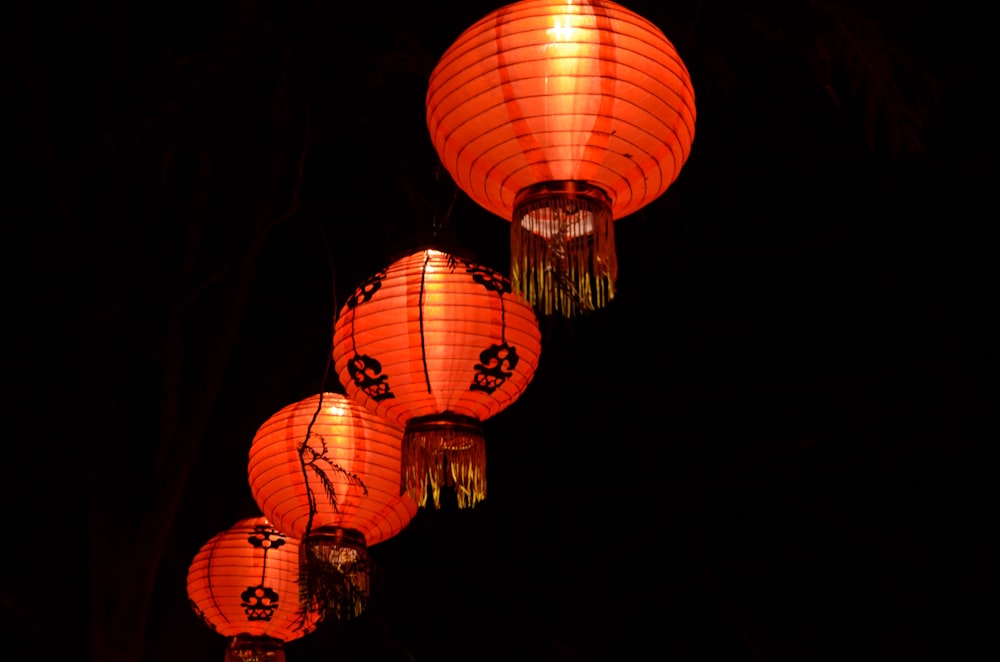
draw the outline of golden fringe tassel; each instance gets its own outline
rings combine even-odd
[[[558,312],[567,317],[579,312],[586,312],[603,307],[613,298],[617,269],[613,223],[609,206],[600,201],[583,196],[570,197],[555,193],[549,196],[529,199],[515,209],[511,232],[511,276],[513,287],[523,295],[527,301],[547,315]]]
[[[486,481],[485,476],[486,462],[485,441],[480,431],[463,426],[452,427],[445,424],[431,427],[417,427],[405,433],[402,446],[403,488],[420,507],[426,507],[429,495],[435,508],[440,508],[440,496],[442,487],[454,487],[459,508],[473,507],[486,497]]]
[[[347,620],[360,616],[366,607],[370,591],[369,573],[370,569],[369,557],[361,534],[353,530],[323,528],[309,534],[300,546],[300,600],[304,609],[320,614],[320,619],[331,618]]]

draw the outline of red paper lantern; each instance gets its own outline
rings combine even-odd
[[[616,269],[612,221],[634,212],[660,196],[677,177],[690,152],[695,126],[694,94],[688,72],[672,44],[656,26],[618,4],[603,0],[523,0],[494,11],[464,32],[444,54],[431,75],[427,97],[427,121],[431,138],[446,169],[468,195],[488,210],[512,222],[512,278],[516,289],[547,312],[567,313],[604,305],[613,295]]]
[[[299,598],[299,542],[274,528],[265,517],[240,520],[231,528],[213,537],[197,553],[188,569],[187,590],[192,606],[207,624],[220,634],[231,638],[225,658],[227,662],[242,662],[253,660],[284,661],[283,644],[309,633],[316,627],[317,614],[301,609]]]
[[[399,492],[401,429],[373,414],[342,395],[324,392],[287,406],[269,418],[258,430],[250,448],[248,474],[254,500],[276,526],[302,539],[302,571],[306,603],[325,615],[348,619],[363,612],[369,592],[369,560],[367,548],[399,533],[416,513],[416,503]]]
[[[396,262],[364,283],[348,300],[335,324],[333,356],[337,373],[351,398],[388,420],[406,427],[403,443],[403,487],[423,507],[430,495],[436,508],[440,506],[440,489],[445,485],[455,486],[459,507],[472,506],[486,496],[485,449],[481,423],[516,401],[533,377],[540,355],[540,333],[533,309],[512,292],[509,280],[493,270],[436,250],[422,250]]]

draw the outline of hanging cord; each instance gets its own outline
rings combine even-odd
[[[316,453],[308,463],[304,457],[307,450],[311,450],[308,445],[312,435],[313,428],[323,407],[323,402],[332,362],[333,336],[325,358],[323,371],[320,383],[319,396],[316,409],[307,427],[306,436],[299,448],[300,461],[305,482],[309,506],[309,514],[304,538],[309,538],[317,509],[315,496],[310,488],[306,468],[309,463],[315,467]],[[322,236],[322,243],[330,272],[331,292],[334,315],[334,328],[338,313],[336,283],[336,272],[333,259],[322,223],[319,223],[319,231]],[[333,463],[333,467],[347,476],[352,475]],[[336,500],[330,499],[336,512],[337,507]]]
[[[316,581],[320,579],[328,579],[329,572],[317,568],[309,548],[312,537],[315,518],[318,512],[317,497],[310,485],[309,469],[323,485],[325,494],[334,511],[338,513],[338,505],[333,484],[330,478],[317,462],[322,460],[352,483],[360,487],[364,496],[369,492],[358,475],[348,471],[328,458],[326,440],[320,435],[321,448],[319,452],[310,445],[314,427],[323,408],[324,397],[331,370],[334,339],[332,334],[330,344],[326,353],[317,404],[307,428],[305,437],[298,449],[299,458],[308,501],[308,515],[305,532],[300,543],[306,550],[307,562],[300,569],[300,601],[300,618],[304,624],[312,608],[324,615],[327,608],[323,603],[326,592]],[[335,265],[323,227],[319,225],[329,268],[334,315],[331,329],[335,329],[338,309]],[[355,608],[355,615],[360,612]],[[336,579],[344,579],[338,575]]]
[[[432,239],[437,239],[440,232],[446,229],[450,220],[459,196],[459,190],[456,185],[453,189],[453,194],[446,211],[443,217],[435,215],[432,224]]]

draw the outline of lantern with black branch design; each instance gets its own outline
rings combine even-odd
[[[276,525],[301,539],[301,601],[304,607],[325,617],[346,619],[361,615],[369,598],[371,561],[368,548],[399,533],[415,515],[418,506],[408,496],[400,494],[399,484],[402,429],[368,411],[343,395],[325,392],[286,406],[268,419],[258,430],[250,447],[248,470],[250,486],[257,505]]]
[[[299,599],[299,541],[279,531],[264,517],[243,519],[229,529],[216,535],[200,548],[189,567],[187,578],[187,591],[192,608],[214,630],[229,639],[225,656],[226,662],[285,662],[284,644],[307,634],[315,629],[319,618],[316,612],[302,608]]]
[[[481,206],[511,222],[511,275],[515,289],[544,312],[568,315],[604,306],[614,295],[617,265],[612,221],[633,213],[659,197],[675,180],[688,157],[694,137],[695,113],[694,94],[688,71],[674,47],[658,27],[622,6],[606,0],[523,0],[494,11],[467,29],[441,57],[430,77],[426,99],[427,125],[438,156],[459,187]]]
[[[439,508],[442,487],[453,487],[459,507],[473,506],[486,496],[486,453],[482,422],[517,401],[535,374],[541,349],[540,332],[533,308],[511,290],[510,280],[493,269],[429,248],[400,259],[362,284],[347,301],[335,323],[333,354],[335,369],[349,397],[387,420],[406,427],[402,443],[402,486],[421,507],[430,501]]]

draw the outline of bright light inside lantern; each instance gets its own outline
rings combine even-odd
[[[436,266],[433,261],[435,256],[438,252],[431,250],[424,250],[424,259],[423,263],[424,273],[432,273],[436,271]]]
[[[594,230],[594,216],[592,212],[581,210],[569,213],[555,208],[534,209],[530,214],[522,214],[520,221],[521,225],[527,230],[547,239],[558,237],[565,239],[573,239],[591,234]]]
[[[572,26],[570,26],[568,20],[563,24],[558,16],[554,20],[554,27],[546,31],[548,34],[553,36],[556,41],[569,41],[574,30]]]
[[[561,42],[567,42],[578,41],[581,37],[578,29],[580,26],[580,9],[573,6],[573,2],[567,2],[568,10],[561,14],[552,17],[553,23],[553,27],[546,30],[548,36],[550,41]],[[567,53],[560,50],[560,53],[566,55],[576,53]]]
[[[600,40],[593,8],[567,3],[560,8],[551,8],[551,15],[544,20],[544,34],[537,34],[538,46],[533,60],[536,76],[527,80],[543,81],[541,100],[544,110],[527,119],[533,134],[546,137],[542,139],[551,156],[546,173],[538,173],[538,179],[557,181],[577,179],[580,174],[578,165],[586,160],[585,149],[594,131],[598,115],[594,106],[599,97],[589,91],[602,76],[596,44]],[[537,99],[537,89],[525,89],[524,95]]]

